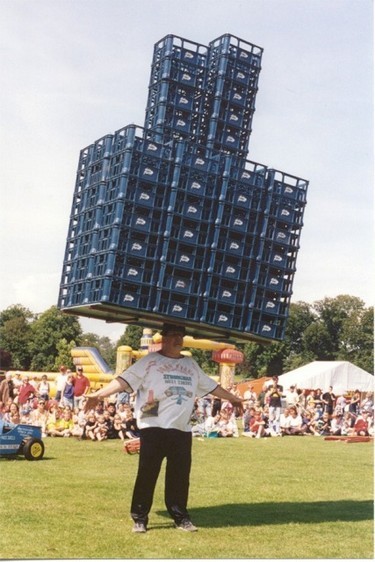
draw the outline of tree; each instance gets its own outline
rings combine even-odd
[[[334,354],[332,350],[333,346],[330,334],[324,323],[319,321],[311,324],[305,330],[303,334],[303,346],[304,350],[302,354],[306,360],[306,363],[316,360],[324,360],[329,361],[335,358]]]
[[[64,337],[57,342],[56,346],[57,354],[53,368],[54,371],[58,371],[61,365],[65,365],[68,369],[75,370],[71,353],[71,350],[77,346],[74,340],[68,342]]]
[[[373,329],[374,323],[374,310],[372,307],[359,311],[358,314],[351,314],[344,323],[341,334],[341,344],[337,358],[350,361],[368,372],[373,373],[374,363]]]
[[[82,331],[77,317],[64,314],[55,306],[53,306],[41,314],[32,324],[32,336],[29,348],[32,355],[31,370],[44,370],[48,371],[54,369],[56,358],[59,354],[58,347],[60,340],[64,339],[68,342],[74,341],[78,341]]]
[[[15,369],[26,370],[30,369],[31,359],[31,353],[29,347],[30,341],[32,337],[31,322],[34,317],[33,313],[28,309],[19,304],[16,304],[9,307],[0,313],[0,346],[3,351],[11,354],[12,362],[11,366]]]
[[[288,353],[295,355],[301,354],[304,351],[303,338],[304,331],[317,319],[317,315],[313,311],[311,305],[303,301],[299,301],[295,303],[291,303],[287,322],[285,339],[288,344]]]
[[[212,360],[212,352],[206,350],[195,348],[190,349],[192,356],[197,362],[202,369],[207,375],[212,376],[218,375],[219,370],[218,363]]]
[[[5,371],[10,369],[12,364],[12,354],[2,349],[0,349],[0,370],[5,370]]]
[[[336,357],[342,345],[342,340],[343,332],[346,321],[350,318],[356,318],[363,312],[365,307],[363,301],[357,297],[346,295],[340,295],[334,298],[325,298],[314,303],[313,307],[317,312],[321,321],[323,322],[329,334],[331,343],[331,353],[332,357]]]
[[[124,334],[120,338],[117,343],[117,347],[124,345],[132,347],[134,350],[138,350],[140,348],[142,335],[143,333],[143,328],[139,326],[131,325],[127,325]]]

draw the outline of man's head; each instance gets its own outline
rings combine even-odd
[[[184,326],[174,324],[170,323],[164,323],[161,331],[161,335],[164,337],[166,336],[178,334],[182,334],[182,336],[186,336],[186,331]]]
[[[162,353],[167,356],[176,358],[180,356],[180,353],[183,346],[183,338],[186,332],[183,326],[168,323],[164,323],[161,333],[163,337],[162,342]]]
[[[77,375],[83,375],[83,368],[80,366],[79,365],[76,369]]]

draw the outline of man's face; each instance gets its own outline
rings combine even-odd
[[[164,350],[178,352],[182,349],[183,345],[183,339],[184,337],[183,332],[177,330],[173,331],[169,331],[167,334],[163,335],[162,344]]]

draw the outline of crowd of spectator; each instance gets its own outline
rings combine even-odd
[[[254,387],[250,382],[244,393],[244,412],[240,417],[230,403],[219,404],[217,400],[212,400],[208,397],[197,399],[192,419],[193,425],[193,435],[212,437],[237,437],[241,435],[254,438],[296,436],[374,436],[374,409],[373,392],[362,393],[357,390],[350,395],[335,395],[331,386],[325,392],[320,389],[305,391],[292,386],[285,391],[278,383],[278,377],[274,376],[270,383],[265,385],[259,393],[254,392]],[[231,392],[236,393],[236,388],[230,388]]]
[[[240,412],[230,403],[211,396],[196,399],[192,418],[193,436],[200,438],[209,437],[234,438],[241,436],[257,438],[287,436],[374,436],[374,408],[373,393],[361,394],[358,390],[350,395],[335,395],[331,386],[326,392],[319,389],[307,391],[292,386],[285,391],[279,384],[277,377],[273,377],[269,385],[262,388],[258,394],[250,382],[243,395],[244,411]],[[0,419],[7,423],[25,423],[41,426],[43,437],[73,437],[98,441],[109,439],[131,439],[139,436],[136,420],[134,416],[134,395],[121,393],[99,403],[93,411],[84,412],[85,395],[90,389],[90,380],[84,375],[82,367],[77,367],[75,374],[62,366],[54,384],[53,392],[45,374],[38,383],[27,375],[7,373],[0,385]],[[234,385],[230,391],[241,396]]]
[[[139,433],[134,415],[134,397],[125,393],[113,397],[113,401],[99,402],[95,410],[84,413],[85,395],[90,389],[90,382],[83,372],[83,368],[79,366],[74,374],[62,365],[54,383],[54,394],[45,374],[41,377],[41,381],[37,382],[26,375],[21,376],[18,372],[13,376],[8,372],[0,385],[0,417],[5,423],[12,424],[24,423],[42,427],[42,437],[75,437],[79,439],[89,439],[95,441],[102,441],[108,439],[119,439],[124,440],[138,437]]]

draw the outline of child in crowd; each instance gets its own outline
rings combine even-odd
[[[88,414],[86,423],[84,427],[84,432],[83,434],[85,438],[90,439],[94,441],[96,440],[95,429],[96,429],[98,424],[97,419],[94,413],[92,412]]]
[[[108,438],[108,428],[105,417],[104,415],[99,415],[97,418],[97,422],[95,428],[91,431],[93,431],[94,438],[99,441],[100,441],[104,440]]]

